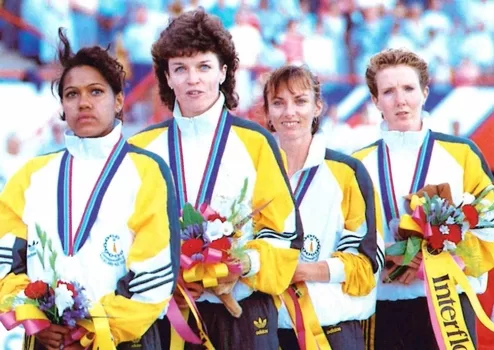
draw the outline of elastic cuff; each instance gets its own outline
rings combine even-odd
[[[260,268],[260,255],[258,251],[254,249],[250,249],[245,251],[250,260],[250,268],[249,272],[243,275],[242,277],[249,277],[253,276],[259,272]]]
[[[330,258],[325,260],[328,266],[330,274],[330,283],[340,283],[345,282],[346,278],[344,266],[343,262],[338,258]]]

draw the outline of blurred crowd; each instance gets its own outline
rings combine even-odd
[[[82,46],[98,44],[105,46],[110,43],[129,64],[129,76],[134,84],[147,72],[151,64],[150,47],[170,18],[199,5],[220,17],[234,38],[243,68],[248,69],[263,67],[274,68],[284,63],[306,62],[313,71],[330,79],[352,76],[361,77],[370,56],[386,47],[405,47],[415,51],[429,61],[433,78],[439,82],[450,82],[454,71],[457,79],[474,79],[486,74],[494,74],[494,0],[333,0],[223,0],[3,0],[4,9],[17,16],[40,32],[40,37],[3,22],[2,39],[9,48],[16,49],[25,56],[35,58],[41,65],[54,61],[57,27],[66,27],[75,49]],[[249,84],[250,77],[245,72],[241,83]],[[242,104],[247,105],[251,102],[246,98]]]

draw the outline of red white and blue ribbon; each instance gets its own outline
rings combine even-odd
[[[206,165],[194,208],[198,208],[202,203],[210,204],[216,182],[219,169],[232,123],[232,118],[225,108],[221,115],[215,131]],[[183,151],[182,146],[181,132],[175,120],[174,119],[168,129],[168,139],[169,165],[175,181],[176,194],[179,201],[180,209],[188,202],[187,189],[185,175]]]
[[[379,180],[381,193],[386,220],[388,224],[395,218],[399,218],[399,211],[394,186],[388,147],[384,142],[384,140],[380,140],[378,144],[378,162]],[[430,166],[432,150],[434,145],[434,139],[430,131],[426,135],[418,154],[414,173],[410,190],[410,193],[414,193],[424,187],[427,174]]]
[[[75,232],[73,231],[72,212],[72,179],[73,157],[67,150],[63,154],[59,171],[57,195],[58,215],[58,231],[65,255],[71,256],[77,253],[82,247],[89,236],[91,230],[96,220],[105,194],[113,178],[124,158],[128,150],[128,144],[121,136],[119,141],[115,144],[104,165],[90,195],[88,200],[80,222]]]
[[[318,169],[318,166],[315,166],[308,169],[304,170],[300,176],[297,186],[294,192],[294,196],[297,208],[298,207],[299,207]]]

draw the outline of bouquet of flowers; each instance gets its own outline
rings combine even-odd
[[[489,186],[476,198],[471,194],[465,192],[462,203],[458,206],[454,206],[449,184],[441,184],[436,186],[428,185],[418,192],[409,196],[411,215],[406,214],[401,217],[398,222],[391,225],[395,227],[394,232],[397,243],[386,248],[386,254],[393,256],[403,256],[403,263],[388,276],[388,280],[392,281],[399,277],[407,269],[409,264],[420,251],[423,240],[426,240],[428,249],[432,254],[447,251],[453,254],[461,251],[463,256],[468,256],[468,249],[465,245],[465,239],[468,232],[476,232],[486,228],[494,227],[494,203],[485,199],[488,193],[494,190],[494,186]]]
[[[231,292],[236,282],[219,283],[218,279],[227,276],[231,273],[241,275],[243,267],[242,262],[248,259],[241,238],[242,234],[241,230],[255,214],[264,208],[268,203],[251,212],[251,206],[245,203],[248,182],[246,178],[239,197],[232,202],[221,214],[206,204],[202,204],[197,211],[191,204],[185,204],[180,222],[181,226],[181,237],[182,241],[180,263],[183,273],[184,282],[200,282],[220,299],[231,314],[235,317],[240,317],[242,310],[237,301],[232,297]]]
[[[73,329],[65,341],[65,345],[75,342],[82,338],[86,332],[84,328],[77,325],[83,320],[89,320],[90,316],[89,311],[90,303],[84,288],[75,282],[61,280],[55,269],[57,254],[52,247],[52,242],[37,224],[36,228],[40,241],[41,248],[36,253],[44,270],[47,262],[54,277],[49,281],[38,280],[30,283],[16,296],[6,299],[2,305],[2,309],[7,309],[12,311],[0,315],[0,320],[8,331],[22,323],[28,335],[32,335],[48,327],[52,324],[67,326]],[[50,254],[45,256],[46,249]]]

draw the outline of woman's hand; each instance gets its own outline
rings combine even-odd
[[[420,250],[417,254],[407,266],[406,270],[403,273],[393,280],[390,279],[390,275],[397,269],[402,267],[403,260],[404,256],[396,256],[386,255],[385,260],[387,265],[391,264],[391,266],[385,269],[381,279],[385,283],[390,283],[394,281],[404,284],[409,284],[417,278],[418,270],[422,262],[422,253]]]
[[[201,283],[197,283],[193,282],[189,283],[184,282],[184,286],[189,292],[189,293],[195,301],[196,300],[201,296],[204,290],[204,288]],[[173,294],[173,296],[176,302],[180,309],[187,309],[188,305],[179,289],[177,288],[176,288]]]
[[[291,283],[295,283],[304,281],[321,282],[328,282],[330,279],[330,273],[328,265],[325,261],[320,261],[313,263],[307,263],[299,262],[293,275]]]
[[[70,332],[69,328],[62,326],[51,324],[49,327],[35,334],[36,339],[49,350],[55,349],[59,349],[61,345],[62,345],[64,341],[64,337]]]

